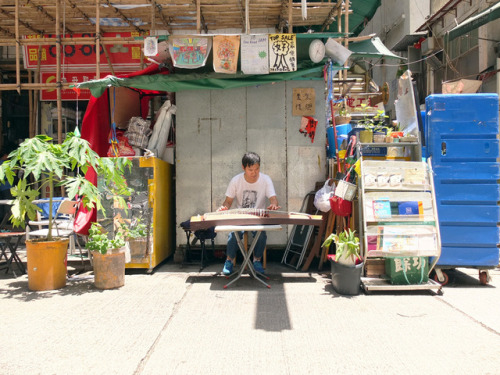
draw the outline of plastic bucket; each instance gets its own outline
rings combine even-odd
[[[28,285],[29,289],[34,291],[53,290],[63,288],[66,284],[66,279],[67,271],[66,262],[69,239],[54,241],[40,241],[26,240],[27,263],[28,277]]]
[[[363,268],[363,263],[353,266],[347,266],[330,259],[331,265],[331,277],[333,286],[335,291],[340,294],[347,295],[355,295],[359,294],[360,290],[361,280],[361,275]]]

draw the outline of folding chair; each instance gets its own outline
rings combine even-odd
[[[66,199],[61,200],[63,201],[56,201],[59,205],[53,217],[53,223],[52,234],[57,237],[68,237],[70,241],[69,245],[70,253],[72,255],[75,249],[75,244],[78,246],[82,263],[84,266],[84,259],[82,249],[80,243],[78,242],[77,235],[74,229],[74,221],[79,202]],[[29,240],[31,236],[46,237],[48,234],[48,219],[41,217],[40,213],[38,213],[38,217],[36,221],[29,221],[26,227],[26,240]],[[37,201],[37,204],[45,204],[49,202],[47,199],[42,201]],[[39,227],[35,230],[32,230],[32,227]]]

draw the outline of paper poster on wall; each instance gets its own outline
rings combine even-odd
[[[312,88],[293,88],[292,109],[292,116],[315,116],[315,90]]]
[[[239,35],[218,35],[213,37],[213,63],[214,71],[218,73],[225,73],[232,74],[236,73],[237,69],[239,51],[240,39]]]
[[[268,44],[268,35],[241,35],[241,70],[246,74],[269,74]]]
[[[172,58],[174,66],[179,68],[194,69],[204,66],[210,52],[212,42],[211,38],[207,37],[180,36],[171,38],[169,45],[170,54]]]
[[[297,47],[296,42],[296,34],[269,34],[269,54],[270,72],[291,72],[297,70],[297,56],[296,51]]]

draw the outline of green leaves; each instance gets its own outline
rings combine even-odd
[[[333,241],[336,243],[336,258],[338,259],[343,256],[347,258],[347,257],[351,256],[360,257],[360,247],[359,238],[355,235],[355,231],[353,231],[349,228],[348,230],[345,230],[338,235],[333,233],[327,237],[321,247],[329,247]]]
[[[39,135],[24,141],[19,146],[0,167],[0,181],[8,180],[12,186],[16,175],[20,178],[19,183],[11,189],[14,199],[11,220],[15,226],[24,226],[27,218],[33,221],[36,217],[37,206],[31,202],[40,196],[41,189],[47,188],[49,193],[49,204],[52,205],[54,186],[65,186],[68,198],[82,197],[82,204],[89,209],[96,207],[102,211],[101,197],[96,187],[83,177],[89,167],[93,167],[99,176],[103,176],[110,188],[112,194],[128,196],[132,191],[127,185],[123,176],[126,168],[131,166],[131,161],[126,158],[101,158],[90,148],[90,144],[73,133],[68,133],[66,138],[62,144],[53,143],[53,139],[45,135]],[[37,189],[31,188],[36,184]],[[50,232],[48,238],[52,237]],[[124,199],[120,198],[123,204]],[[48,228],[52,228],[51,223]],[[53,220],[50,216],[49,221]]]
[[[107,233],[102,226],[96,223],[92,223],[91,227],[89,230],[89,235],[88,240],[85,246],[88,250],[100,252],[102,254],[106,254],[108,250],[114,249],[118,249],[125,246],[125,242],[124,237],[122,232],[120,231],[116,233],[115,238],[109,239]]]

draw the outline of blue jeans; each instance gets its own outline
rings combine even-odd
[[[267,236],[265,231],[261,231],[257,242],[255,246],[253,255],[255,259],[256,258],[260,259],[263,255],[266,246]],[[235,236],[236,232],[230,232],[228,238],[226,255],[231,259],[235,259],[238,249],[237,240]],[[243,231],[237,232],[241,240],[243,237]],[[250,233],[252,233],[252,239],[258,232],[254,231]]]

